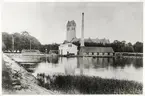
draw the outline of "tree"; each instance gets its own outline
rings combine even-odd
[[[6,32],[2,32],[2,42],[3,42],[5,46],[5,50],[11,50],[12,48],[12,38],[11,34],[9,34]]]
[[[111,46],[115,52],[122,52],[123,51],[122,47],[122,43],[120,41],[116,40],[115,39],[113,43],[111,43]]]
[[[20,52],[21,48],[21,34],[16,32],[17,33],[12,34],[14,38],[14,47],[17,53],[18,49]]]
[[[59,45],[60,44],[55,43],[53,44],[51,44],[41,45],[40,51],[43,52],[45,52],[45,49],[47,49],[47,53],[49,53],[50,50],[54,50],[58,51],[59,47],[58,49]]]
[[[127,52],[134,52],[134,50],[133,45],[129,42],[127,45]]]
[[[143,43],[141,42],[137,42],[133,45],[134,49],[135,52],[139,52],[143,53]]]
[[[39,49],[41,45],[42,44],[38,41],[40,40],[38,40],[34,37],[30,35],[27,31],[23,31],[25,32],[22,32],[22,34],[16,32],[13,34],[8,34],[7,32],[3,32],[2,35],[2,40],[4,43],[6,47],[5,49],[7,50],[11,50],[12,48],[12,35],[14,39],[14,48],[17,52],[18,50],[21,51],[23,49],[30,49],[30,45],[31,43],[31,48],[34,49]]]
[[[3,41],[2,44],[2,49],[3,51],[7,48],[6,47],[4,43]]]

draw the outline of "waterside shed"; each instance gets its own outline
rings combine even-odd
[[[80,50],[81,53],[79,54],[82,54],[84,56],[113,56],[114,54],[114,49],[113,51],[112,47],[82,47]]]
[[[59,54],[62,55],[69,55],[70,54],[77,55],[78,49],[77,51],[77,46],[71,43],[67,43],[65,44],[61,44],[59,47]]]

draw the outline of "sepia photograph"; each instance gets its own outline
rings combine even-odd
[[[1,11],[1,20],[2,24],[1,31],[2,41],[1,45],[2,49],[1,55],[2,61],[2,94],[11,95],[38,95],[65,95],[72,94],[79,95],[83,94],[85,95],[90,94],[94,95],[105,94],[130,94],[143,95],[143,2],[4,2]]]

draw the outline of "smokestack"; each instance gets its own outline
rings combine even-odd
[[[82,24],[81,37],[81,47],[85,46],[84,45],[84,13],[82,13]]]

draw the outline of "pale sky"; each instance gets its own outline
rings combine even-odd
[[[83,11],[84,13],[84,19],[85,24],[84,33],[85,38],[101,38],[99,39],[105,38],[109,39],[111,42],[115,40],[125,40],[125,41],[134,43],[137,41],[143,41],[143,4],[141,3],[99,3],[101,2],[86,3],[80,2],[82,3],[56,3],[40,2],[34,3],[36,2],[29,2],[25,3],[19,2],[14,2],[10,3],[6,2],[8,3],[4,3],[2,10],[2,32],[7,32],[11,33],[18,32],[27,31],[33,36],[37,38],[42,44],[57,43],[62,43],[65,39],[66,41],[66,25],[68,20],[74,20],[76,23],[76,34],[77,38],[81,38],[81,15]]]

